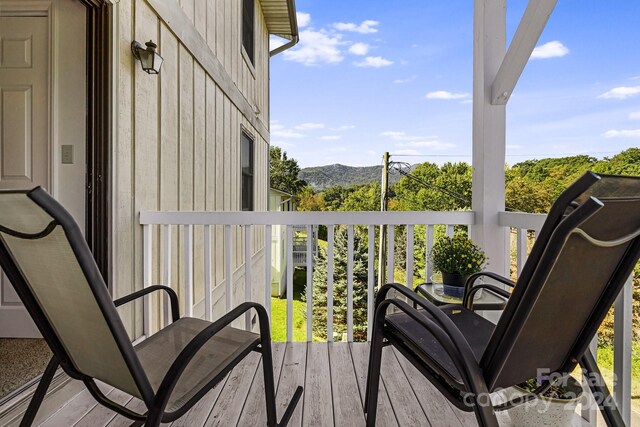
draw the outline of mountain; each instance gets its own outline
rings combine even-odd
[[[304,180],[315,190],[324,190],[330,187],[339,185],[345,187],[361,184],[367,184],[373,182],[380,182],[382,171],[382,165],[359,167],[355,167],[338,164],[304,168],[299,172],[299,178]],[[396,183],[400,177],[398,174],[389,174],[390,184]]]

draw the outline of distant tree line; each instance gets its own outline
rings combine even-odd
[[[612,157],[600,159],[585,155],[524,161],[505,168],[505,205],[508,210],[535,213],[546,213],[562,191],[588,170],[604,174],[640,175],[640,148],[630,148]],[[472,167],[466,163],[446,163],[440,167],[434,163],[426,162],[414,167],[410,173],[412,177],[403,177],[390,188],[389,210],[403,211],[440,210],[471,210],[472,188]],[[295,159],[288,159],[286,154],[277,147],[271,147],[271,164],[272,187],[297,195],[297,209],[303,211],[379,211],[381,187],[379,182],[349,186],[334,186],[322,191],[316,191],[298,178],[299,168]],[[633,310],[634,336],[640,340],[640,263],[634,274],[634,301]],[[396,263],[403,266],[407,256],[404,252],[406,236],[404,227],[396,227]],[[605,320],[599,339],[606,344],[612,343],[613,319],[611,313]],[[424,254],[425,248],[424,230],[416,226],[415,235],[415,254]],[[344,302],[339,298],[334,298],[337,319],[343,314]],[[417,272],[424,271],[424,255],[416,257],[414,264]],[[344,239],[340,230],[336,242],[337,253],[343,250]],[[314,330],[327,328],[317,316],[314,320]],[[367,243],[364,237],[359,247],[364,251]],[[326,281],[323,287],[318,288],[319,293],[326,292]],[[337,281],[336,288],[340,291],[342,283]],[[355,288],[366,292],[364,285]],[[318,273],[319,287],[323,283]],[[336,326],[336,331],[342,332],[343,328]],[[436,234],[442,234],[444,230],[436,230]],[[462,228],[455,233],[466,233]],[[321,254],[320,263],[326,263]],[[356,230],[356,235],[363,234]]]

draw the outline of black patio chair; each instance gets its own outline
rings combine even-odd
[[[512,293],[491,284],[473,284],[479,276],[488,275],[510,286],[513,282],[491,273],[480,273],[468,279],[462,305],[444,305],[439,308],[402,285],[392,284],[383,286],[377,295],[365,405],[368,426],[375,425],[382,347],[393,344],[453,405],[465,411],[474,411],[480,426],[499,426],[494,412],[521,404],[544,392],[555,383],[546,380],[535,392],[521,398],[493,406],[488,393],[518,384],[545,371],[560,382],[580,363],[590,378],[601,379],[599,369],[588,347],[603,319],[627,280],[640,256],[640,177],[598,175],[588,172],[562,193],[553,206]],[[486,289],[510,298],[496,326],[473,311],[473,295],[480,289]],[[603,381],[588,381],[608,426],[623,426],[624,422]]]
[[[158,426],[162,422],[170,422],[182,416],[251,351],[262,353],[268,426],[286,425],[302,393],[302,387],[297,388],[281,420],[277,422],[269,320],[265,309],[257,303],[249,302],[241,304],[213,323],[195,318],[179,317],[177,296],[171,288],[164,286],[152,286],[113,301],[79,228],[69,213],[41,187],[28,191],[0,191],[0,264],[52,351],[53,356],[44,373],[20,425],[31,425],[58,366],[74,379],[83,381],[92,396],[102,405],[134,421],[132,425]],[[166,291],[171,302],[172,324],[133,347],[115,308],[156,291]],[[100,390],[94,380],[99,380],[142,400],[148,410],[144,413],[137,413],[110,400]],[[260,334],[234,328],[230,324],[249,309],[258,313]]]

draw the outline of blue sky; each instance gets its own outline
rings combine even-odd
[[[271,59],[271,144],[281,147],[303,167],[339,163],[356,166],[381,164],[382,152],[389,151],[398,160],[413,162],[471,161],[471,122],[473,1],[395,0],[296,0],[301,41],[297,46]],[[627,148],[640,146],[640,0],[559,0],[534,52],[536,59],[530,60],[507,106],[507,163],[513,164],[526,159],[581,154],[589,154],[599,158],[612,155]],[[507,8],[507,35],[509,40],[514,34],[527,2],[523,0],[509,0]]]

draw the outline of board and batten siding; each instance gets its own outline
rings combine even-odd
[[[269,36],[259,1],[256,0],[255,50],[255,67],[249,64],[242,53],[241,34],[242,2],[235,0],[133,0],[119,2],[116,7],[117,28],[114,32],[117,44],[116,102],[117,106],[113,159],[113,290],[115,299],[143,288],[142,231],[137,221],[141,210],[176,211],[241,211],[240,137],[243,128],[254,140],[254,205],[256,211],[266,211],[268,194]],[[214,318],[224,313],[224,234],[223,226],[212,227],[212,271]],[[132,40],[156,42],[164,61],[160,75],[146,75],[132,56],[130,46]],[[234,228],[232,233],[234,284],[234,301],[244,300],[244,229]],[[184,237],[179,227],[173,227],[171,244],[172,262],[172,286],[180,295],[184,274]],[[194,305],[203,300],[203,228],[194,226]],[[118,309],[132,338],[142,335],[142,304],[138,301]],[[254,227],[252,231],[252,272],[264,271],[264,227]],[[161,283],[163,241],[160,228],[153,231],[153,284]],[[254,273],[253,300],[263,301],[264,285]],[[160,312],[154,296],[156,311]]]

